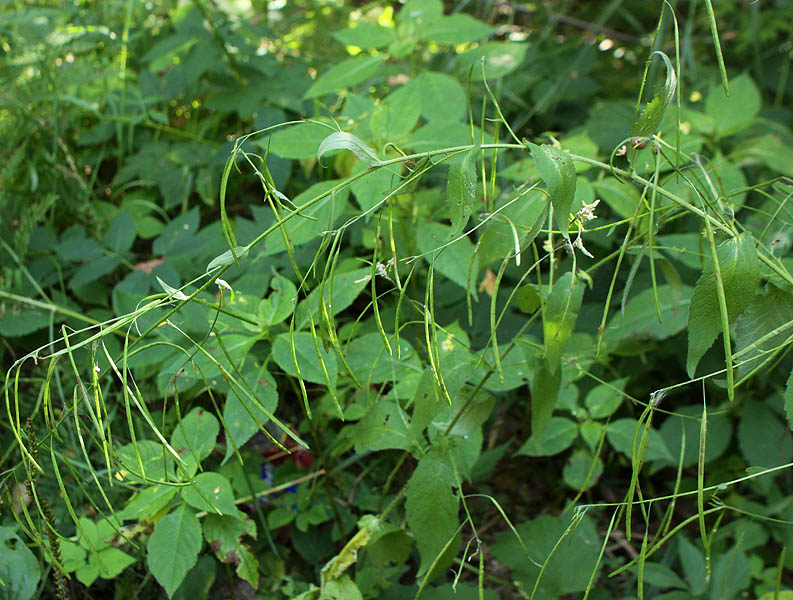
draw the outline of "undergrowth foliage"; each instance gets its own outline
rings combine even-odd
[[[69,597],[248,597],[316,599],[481,598],[791,598],[793,555],[793,412],[791,215],[793,135],[789,127],[790,49],[778,24],[732,51],[719,41],[747,18],[738,9],[715,13],[709,1],[644,7],[631,16],[619,0],[590,16],[480,2],[446,7],[438,0],[347,7],[319,2],[235,6],[110,3],[102,9],[56,6],[0,8],[6,22],[0,34],[8,88],[0,97],[0,131],[17,142],[0,173],[0,207],[5,214],[0,299],[5,416],[1,446],[0,598]]]

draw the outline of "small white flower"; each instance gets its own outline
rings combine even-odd
[[[231,291],[232,289],[230,285],[225,280],[218,278],[215,282],[218,287],[222,289],[225,289]]]
[[[580,221],[584,222],[592,220],[596,218],[596,216],[594,213],[595,208],[599,205],[600,200],[596,199],[593,203],[589,204],[584,204],[582,208],[578,212],[576,216]]]
[[[575,247],[576,247],[585,255],[591,258],[595,257],[584,247],[580,231],[579,234],[574,242]]]

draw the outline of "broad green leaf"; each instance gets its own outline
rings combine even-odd
[[[481,129],[474,127],[473,137],[469,125],[458,120],[451,120],[450,116],[445,119],[437,119],[429,122],[412,133],[405,146],[417,153],[431,151],[447,146],[460,146],[472,143],[472,139],[477,143],[491,143],[493,138],[486,132],[483,137]]]
[[[251,572],[247,563],[252,560],[257,566],[257,560],[252,556],[242,540],[243,534],[256,539],[256,526],[250,518],[243,519],[230,516],[221,516],[209,513],[203,520],[203,533],[206,540],[220,562],[234,564],[238,575],[249,582],[254,587],[258,585],[258,574],[255,569]]]
[[[501,210],[489,220],[479,242],[478,255],[482,264],[500,264],[505,256],[512,255],[516,252],[516,244],[525,249],[530,245],[546,222],[547,213],[550,203],[547,197],[539,190],[534,190],[519,199]],[[516,233],[518,237],[518,245],[515,238]],[[500,204],[496,208],[500,208],[504,205]]]
[[[328,135],[334,131],[335,127],[326,126],[316,122],[304,122],[276,130],[270,137],[255,143],[266,151],[268,148],[270,152],[283,158],[293,159],[314,158],[321,143]]]
[[[741,593],[750,586],[752,579],[752,569],[746,554],[736,545],[714,556],[712,575],[710,582],[710,589],[709,600],[730,600],[741,597]]]
[[[408,0],[404,5],[398,14],[398,19],[400,24],[404,25],[412,23],[421,26],[432,22],[443,16],[443,4],[441,0]]]
[[[578,428],[576,424],[568,419],[559,417],[552,417],[543,432],[539,435],[532,435],[515,453],[515,455],[538,456],[551,456],[559,453],[567,449],[575,440],[578,436]]]
[[[489,393],[480,390],[470,403],[468,397],[472,390],[464,387],[461,392],[454,395],[452,407],[443,402],[440,412],[432,420],[432,425],[442,432],[446,431],[456,417],[457,420],[449,431],[450,435],[462,437],[467,437],[480,430],[481,426],[490,416],[496,404],[495,397]],[[461,412],[465,404],[465,410]]]
[[[356,201],[361,210],[365,211],[369,210],[381,202],[394,188],[399,182],[398,177],[389,170],[385,168],[381,168],[373,171],[365,175],[350,185],[352,191]],[[358,174],[368,168],[362,163],[358,163],[353,168],[353,174]]]
[[[256,401],[251,400],[240,392],[241,400],[236,393],[230,391],[227,395],[223,410],[226,442],[226,454],[224,458],[224,462],[230,458],[234,451],[234,447],[240,448],[260,429],[256,422],[263,424],[269,421],[268,412],[271,416],[277,408],[278,394],[276,383],[264,365],[257,370],[253,372],[251,377],[246,376],[253,390]]]
[[[382,143],[389,142],[401,144],[411,133],[420,119],[421,113],[421,99],[419,90],[414,85],[406,85],[399,88],[387,96],[373,111],[370,121],[373,137]]]
[[[746,233],[725,241],[716,248],[727,305],[728,321],[732,323],[745,310],[752,300],[759,279],[760,265],[752,237]],[[708,261],[692,295],[688,322],[689,334],[687,369],[689,376],[693,377],[698,363],[722,331],[721,314],[719,304],[716,279],[712,263]]]
[[[294,345],[295,356],[300,372],[300,377],[306,381],[325,385],[326,381],[319,361],[314,341],[311,334],[307,332],[298,332],[292,336],[288,333],[281,334],[275,338],[272,348],[272,357],[283,371],[294,377],[299,376],[292,354],[292,345]],[[337,362],[336,355],[327,352],[322,345],[322,341],[318,340],[319,348],[331,385],[335,385],[337,374]]]
[[[470,67],[474,66],[471,77],[473,81],[481,81],[483,77],[481,63],[484,58],[486,79],[497,79],[503,77],[517,69],[523,61],[529,44],[523,43],[501,42],[486,42],[459,55],[457,59],[458,72],[467,76]]]
[[[371,280],[371,268],[363,268],[338,274],[323,286],[319,285],[312,290],[308,297],[301,301],[296,309],[295,326],[297,330],[307,327],[312,316],[315,324],[321,323],[321,311],[320,300],[321,298],[330,316],[337,314],[351,305]]]
[[[84,264],[79,267],[69,282],[71,288],[75,288],[95,281],[113,272],[121,263],[121,257],[109,255],[107,256],[102,256]]]
[[[702,552],[683,535],[677,536],[678,544],[678,550],[684,575],[692,593],[697,596],[701,596],[704,592],[707,586],[707,570],[705,558]]]
[[[624,395],[621,393],[629,379],[627,377],[613,381],[608,385],[600,384],[591,389],[588,393],[585,399],[585,405],[591,417],[595,419],[602,419],[611,415],[616,411],[623,402]]]
[[[388,336],[393,352],[389,354],[379,333],[374,332],[362,335],[354,339],[346,346],[345,357],[352,371],[362,383],[367,384],[381,383],[390,381],[397,382],[413,373],[422,373],[421,363],[416,352],[407,340],[400,338],[399,343],[399,351],[395,346],[396,341],[393,336]]]
[[[363,48],[378,48],[386,46],[395,40],[395,32],[393,28],[389,28],[373,23],[360,23],[354,27],[334,32],[333,37],[343,44]]]
[[[762,104],[760,93],[751,78],[745,73],[731,80],[730,85],[730,97],[726,96],[721,86],[715,85],[710,88],[705,104],[705,111],[714,121],[717,133],[722,136],[727,136],[736,133],[749,126],[759,113]]]
[[[624,219],[629,219],[633,218],[637,206],[640,201],[639,195],[635,187],[629,183],[622,183],[612,177],[606,177],[601,180],[591,183],[599,197],[620,217]]]
[[[793,295],[773,287],[765,293],[756,293],[746,309],[735,321],[735,344],[733,350],[737,358],[739,377],[744,375],[760,364],[762,360],[769,357],[769,352],[779,348],[784,341],[793,334]]]
[[[495,557],[511,568],[512,577],[519,582],[524,590],[533,590],[542,564],[550,557],[539,583],[535,598],[548,600],[555,599],[564,594],[576,594],[586,589],[592,574],[596,569],[601,543],[594,522],[588,517],[583,517],[577,527],[571,529],[566,538],[561,541],[552,556],[552,551],[572,523],[568,515],[558,517],[543,515],[535,519],[515,526],[528,551],[528,557],[513,533],[507,530],[496,534],[496,541],[492,548]]]
[[[0,335],[8,337],[20,337],[45,328],[50,324],[50,312],[40,308],[36,308],[20,303],[4,301],[0,303]],[[59,320],[57,313],[53,313],[56,324]]]
[[[541,146],[529,144],[539,174],[543,180],[550,195],[556,222],[563,236],[569,238],[568,230],[570,219],[570,212],[576,188],[576,174],[574,165],[569,153],[554,146],[545,144]]]
[[[561,382],[561,367],[558,359],[549,365],[547,359],[542,365],[536,372],[531,385],[531,416],[532,437],[542,437],[550,421],[557,399]]]
[[[195,565],[187,574],[182,583],[171,598],[171,600],[201,600],[208,599],[210,590],[215,580],[216,574],[216,560],[209,554],[203,554],[198,560]]]
[[[28,600],[34,596],[41,576],[40,567],[35,555],[29,550],[25,543],[12,528],[3,526],[0,530],[0,548],[2,548],[2,559],[0,559],[0,596],[1,600]]]
[[[793,442],[790,431],[772,411],[765,405],[755,400],[745,402],[738,427],[738,440],[741,451],[749,466],[770,467],[776,466],[790,462],[793,458]]]
[[[691,293],[691,288],[685,287],[678,290],[669,285],[660,285],[657,290],[663,321],[659,323],[652,289],[646,289],[629,299],[623,312],[615,314],[610,320],[604,332],[604,343],[608,346],[627,343],[643,344],[648,340],[661,340],[671,337],[684,329],[687,323]]]
[[[158,485],[149,485],[136,493],[129,501],[122,511],[119,511],[118,515],[121,520],[135,520],[147,517],[156,513],[167,505],[173,497],[178,492],[178,488],[174,486]]]
[[[644,580],[647,584],[663,588],[677,588],[687,590],[688,586],[670,567],[662,563],[648,561],[644,563]],[[639,570],[637,565],[630,570],[635,573]]]
[[[354,581],[348,575],[344,574],[338,578],[328,581],[322,588],[322,594],[319,600],[363,600],[363,595]]]
[[[135,563],[136,559],[132,556],[115,547],[107,547],[107,546],[96,552],[90,552],[88,566],[89,571],[93,571],[100,577],[104,579],[114,579],[124,571],[129,566]],[[78,579],[80,574],[78,570]]]
[[[417,245],[425,260],[433,265],[436,272],[446,277],[464,289],[469,289],[472,294],[477,297],[479,262],[478,256],[474,255],[474,245],[468,237],[463,237],[452,244],[440,250],[437,250],[452,239],[451,233],[451,227],[435,222],[419,224],[417,234]],[[471,279],[469,283],[469,271]]]
[[[649,137],[656,134],[663,118],[665,110],[671,103],[674,98],[677,82],[677,78],[674,67],[666,54],[660,51],[654,51],[651,56],[658,54],[662,59],[666,68],[666,80],[663,86],[645,108],[639,118],[633,123],[631,135],[637,137]]]
[[[634,435],[636,434],[637,445],[643,432],[636,433],[637,421],[631,418],[623,418],[611,422],[607,427],[607,438],[610,444],[618,451],[630,458],[633,458],[633,451]],[[656,460],[668,463],[673,463],[673,457],[663,438],[656,429],[651,429],[645,440],[646,447],[643,451],[643,460],[648,461]],[[636,451],[637,457],[643,449],[637,448]]]
[[[426,121],[443,120],[450,121],[459,120],[465,114],[467,103],[465,90],[458,80],[447,74],[431,71],[424,71],[409,84],[418,90],[421,104],[421,114]]]
[[[584,284],[578,281],[573,273],[567,272],[555,282],[546,302],[543,318],[543,323],[545,350],[548,365],[557,365],[567,342],[574,329],[583,298]]]
[[[420,31],[421,38],[438,43],[456,45],[476,41],[496,31],[484,23],[464,13],[457,13],[449,16],[442,16],[434,19]]]
[[[201,529],[199,522],[192,510],[185,504],[180,504],[176,509],[157,522],[147,544],[147,563],[150,571],[160,585],[164,587],[169,596],[173,594],[188,572],[196,562],[202,544]]]
[[[130,249],[135,239],[135,224],[129,214],[125,210],[120,210],[110,225],[105,233],[104,240],[106,246],[116,253],[125,253]]]
[[[197,407],[181,418],[181,423],[177,423],[170,441],[171,445],[180,455],[184,460],[197,459],[199,463],[209,456],[214,448],[219,431],[219,424],[217,419],[213,414],[202,408]]]
[[[217,256],[209,262],[206,268],[206,272],[209,272],[217,268],[233,264],[248,255],[249,248],[240,246],[236,246],[233,251],[230,249]]]
[[[121,463],[118,468],[118,474],[124,481],[141,482],[144,474],[146,479],[163,480],[171,478],[173,474],[173,459],[162,444],[149,440],[140,440],[135,443],[131,443],[121,447],[115,453],[117,459]],[[143,470],[141,473],[141,465]]]
[[[231,485],[227,478],[214,472],[204,472],[193,478],[190,486],[180,488],[183,499],[190,505],[199,510],[214,514],[220,513],[224,515],[236,516],[240,513],[236,506]]]
[[[290,316],[295,309],[297,295],[297,291],[293,282],[280,274],[276,274],[272,279],[270,283],[271,293],[259,302],[257,314],[259,318],[265,325],[270,326],[276,325],[280,323]]]
[[[678,465],[681,442],[684,428],[686,441],[683,463],[684,468],[692,466],[698,462],[699,456],[700,420],[702,413],[702,405],[690,405],[674,408],[674,413],[683,417],[668,416],[660,427],[660,432],[673,458],[673,464]],[[733,434],[733,428],[730,420],[725,414],[708,414],[707,423],[705,462],[708,463],[722,456],[732,442]]]
[[[604,465],[600,457],[595,457],[588,449],[579,449],[572,454],[564,466],[562,474],[562,479],[567,486],[574,490],[587,490],[596,484],[604,469]]]
[[[758,161],[773,171],[793,177],[793,147],[783,141],[779,135],[772,133],[761,136],[749,138],[739,145],[734,152],[733,159],[737,161],[748,160]]]
[[[168,223],[160,235],[154,242],[153,247],[153,251],[156,255],[165,256],[169,258],[174,255],[182,254],[187,251],[194,252],[195,248],[195,236],[198,231],[199,223],[199,211],[197,207],[184,214],[177,217]]]
[[[405,508],[405,513],[410,530],[416,540],[421,560],[418,575],[425,574],[446,543],[453,537],[458,525],[459,498],[452,490],[457,485],[452,467],[441,451],[434,448],[420,459],[416,468],[408,481]],[[437,568],[446,568],[442,564]]]
[[[462,233],[471,215],[476,197],[477,171],[477,160],[480,154],[479,146],[476,146],[466,153],[461,162],[450,165],[447,182],[446,197],[451,225],[450,237],[455,237]]]
[[[378,166],[381,162],[375,151],[362,140],[353,134],[341,131],[337,131],[322,140],[317,151],[317,158],[320,162],[323,156],[330,152],[341,150],[350,150],[360,160],[372,166]]]
[[[389,397],[384,397],[377,400],[364,416],[350,431],[350,437],[355,445],[356,452],[360,454],[370,451],[377,451],[389,449],[410,450],[417,437],[410,430],[410,424],[406,413],[399,405],[396,399]]]
[[[316,98],[331,93],[347,89],[368,79],[377,71],[384,58],[383,56],[372,56],[364,55],[348,59],[337,64],[321,75],[316,80],[304,95],[304,99]]]
[[[793,370],[787,380],[784,393],[784,409],[787,419],[789,428],[793,431]]]

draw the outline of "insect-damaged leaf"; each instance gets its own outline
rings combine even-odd
[[[539,146],[529,143],[530,148],[538,171],[545,184],[550,196],[556,222],[563,236],[569,239],[568,229],[570,217],[570,211],[576,188],[576,176],[574,164],[569,154],[561,149],[550,145]]]
[[[729,239],[718,246],[717,255],[727,308],[728,320],[731,324],[751,302],[759,279],[760,267],[753,239],[745,234]],[[692,295],[688,320],[689,336],[687,366],[687,372],[692,378],[700,360],[722,331],[721,313],[719,305],[717,280],[712,262],[708,262],[705,267]]]
[[[476,146],[466,153],[462,161],[451,165],[449,171],[446,195],[449,208],[449,217],[451,221],[450,237],[457,237],[464,229],[471,215],[476,195],[476,184],[477,180],[476,161],[480,148]]]

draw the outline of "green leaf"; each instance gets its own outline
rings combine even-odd
[[[607,439],[615,449],[630,458],[634,457],[633,450],[634,437],[636,434],[637,445],[643,432],[635,433],[638,422],[631,418],[624,418],[611,422],[607,427]],[[651,429],[646,437],[643,457],[645,461],[657,460],[669,463],[673,463],[673,458],[663,438],[656,429]],[[641,450],[637,447],[636,451],[637,457]]]
[[[306,122],[278,129],[269,137],[255,143],[264,149],[268,149],[272,153],[283,158],[294,159],[312,158],[316,156],[317,150],[321,142],[336,128],[323,125],[316,122]]]
[[[535,598],[552,599],[565,594],[575,594],[586,589],[591,575],[596,569],[601,543],[593,521],[585,515],[576,528],[572,529],[551,555],[552,551],[571,524],[570,518],[566,516],[556,517],[549,515],[542,515],[536,519],[516,525],[516,531],[527,547],[530,561],[512,531],[506,531],[496,534],[496,542],[492,548],[497,559],[511,568],[512,577],[519,582],[524,590],[532,590],[540,570],[547,557],[551,557],[543,571]]]
[[[755,294],[751,302],[735,322],[735,339],[734,353],[739,356],[736,361],[743,363],[738,365],[738,374],[740,378],[757,366],[774,350],[779,348],[785,340],[793,334],[793,327],[784,327],[793,321],[793,295],[771,287],[766,294]],[[771,335],[775,331],[779,331],[775,335]]]
[[[426,121],[443,120],[458,120],[465,114],[467,103],[465,90],[458,80],[447,74],[430,71],[424,71],[408,86],[413,86],[418,90],[421,106],[421,114]]]
[[[632,219],[635,213],[637,205],[640,201],[639,195],[635,187],[629,183],[623,183],[612,177],[605,177],[604,179],[591,183],[600,198],[619,216],[624,219]]]
[[[364,515],[358,522],[359,529],[353,537],[348,541],[340,552],[323,566],[321,574],[323,588],[328,582],[339,579],[346,570],[357,562],[358,552],[360,549],[365,547],[381,527],[381,521],[377,516],[371,515]]]
[[[142,482],[142,474],[148,479],[164,480],[173,476],[173,459],[162,444],[149,440],[140,440],[135,443],[130,443],[116,450],[116,457],[121,464],[119,474],[123,480],[135,482]],[[141,474],[141,462],[143,471]]]
[[[433,265],[435,270],[464,289],[468,289],[477,298],[477,279],[479,268],[479,261],[478,256],[474,255],[474,245],[468,237],[462,237],[451,245],[439,250],[437,250],[451,239],[451,227],[435,222],[419,224],[417,234],[417,245],[425,260]],[[472,279],[468,281],[469,271]]]
[[[2,559],[0,563],[0,596],[1,600],[28,600],[35,594],[41,575],[40,568],[36,557],[27,547],[24,542],[15,532],[13,528],[2,526],[0,530],[0,548],[2,548]]]
[[[793,442],[790,431],[768,407],[758,401],[750,400],[745,403],[738,428],[738,440],[741,451],[748,464],[752,466],[773,467],[790,462],[793,458]]]
[[[787,380],[784,395],[784,408],[790,430],[793,430],[793,370]]]
[[[409,429],[409,421],[404,411],[399,405],[397,400],[391,397],[386,397],[379,399],[350,431],[349,435],[355,446],[356,452],[360,454],[370,451],[379,451],[389,449],[409,450],[417,437]]]
[[[704,592],[707,586],[707,569],[705,559],[702,552],[696,547],[684,536],[677,536],[679,556],[685,578],[693,594],[700,597]]]
[[[189,486],[180,488],[183,499],[190,505],[198,509],[209,513],[236,516],[240,512],[236,507],[231,485],[227,478],[214,472],[204,472],[195,477]]]
[[[434,19],[420,31],[420,38],[442,44],[450,44],[454,45],[472,42],[494,33],[495,29],[464,13],[457,13],[449,16],[443,16]]]
[[[489,79],[497,79],[503,77],[517,69],[523,61],[529,45],[525,43],[499,42],[486,42],[459,55],[457,59],[458,71],[466,77],[472,64],[473,68],[471,77],[472,81],[483,81],[481,62],[485,60],[485,76]]]
[[[585,405],[591,417],[595,419],[601,419],[612,415],[619,407],[622,403],[624,397],[622,392],[629,378],[625,377],[618,380],[613,381],[608,385],[600,384],[591,389],[588,393],[585,399]]]
[[[302,98],[311,99],[342,90],[347,89],[368,79],[377,71],[380,65],[384,60],[384,56],[369,56],[365,55],[355,57],[336,64],[318,78],[306,92]]]
[[[290,316],[295,309],[297,298],[297,289],[293,282],[280,274],[276,274],[272,279],[270,283],[271,293],[259,302],[257,314],[262,323],[268,326],[276,325],[280,323]]]
[[[233,251],[230,249],[215,257],[206,267],[206,273],[220,267],[230,265],[235,263],[235,256],[237,261],[243,259],[249,253],[249,248],[240,246],[236,246]]]
[[[558,359],[549,365],[549,361],[543,361],[542,365],[536,372],[531,385],[532,411],[532,437],[539,437],[543,435],[555,408],[561,383],[561,366]]]
[[[421,561],[418,576],[425,574],[446,543],[453,537],[458,527],[459,498],[452,490],[456,485],[453,469],[441,451],[434,448],[419,460],[418,464],[407,484],[405,511],[408,524],[418,546]],[[439,569],[446,567],[439,565]]]
[[[359,138],[353,134],[341,131],[337,131],[322,140],[317,151],[317,159],[321,162],[323,156],[328,153],[338,150],[350,150],[360,160],[372,166],[379,166],[381,162],[375,151]]]
[[[576,174],[574,165],[569,153],[554,146],[545,144],[541,146],[529,143],[533,158],[540,176],[543,180],[550,195],[556,222],[563,236],[569,240],[568,228],[570,221],[570,211],[575,194],[576,184]]]
[[[224,458],[224,462],[228,460],[234,451],[234,445],[240,449],[254,434],[260,430],[254,417],[262,424],[267,423],[269,419],[268,412],[271,416],[277,408],[278,400],[278,393],[276,382],[263,364],[258,370],[253,372],[250,383],[255,395],[256,401],[252,401],[245,395],[242,401],[235,393],[230,391],[227,396],[223,411],[226,441],[226,454]]]
[[[280,368],[293,377],[297,377],[298,373],[292,354],[292,342],[294,346],[295,355],[302,379],[306,381],[325,385],[326,381],[320,365],[312,335],[307,332],[295,333],[293,337],[288,333],[281,334],[275,338],[272,348],[272,356]],[[338,370],[336,355],[328,353],[322,346],[323,342],[319,341],[319,349],[329,377],[331,385],[335,385]]]
[[[104,240],[105,245],[113,251],[117,253],[125,253],[130,249],[135,239],[135,225],[129,214],[122,209],[113,220],[105,233]]]
[[[215,514],[208,514],[203,521],[203,531],[205,539],[213,550],[218,560],[223,563],[228,563],[236,565],[236,572],[241,578],[245,579],[255,588],[258,584],[258,574],[255,567],[252,572],[249,567],[258,566],[258,562],[250,553],[248,549],[242,541],[242,536],[247,535],[256,538],[256,526],[248,516],[243,519],[229,516],[219,516]],[[253,565],[248,564],[252,559]]]
[[[584,284],[578,281],[573,273],[567,272],[555,282],[546,302],[543,318],[545,353],[548,365],[552,366],[558,364],[567,342],[574,329],[581,306],[584,290]]]
[[[371,268],[362,268],[336,275],[323,286],[319,285],[312,290],[308,297],[301,301],[296,310],[295,321],[295,328],[299,330],[307,326],[312,315],[315,324],[320,323],[320,298],[331,316],[339,313],[351,305],[369,283],[371,278]]]
[[[570,457],[563,468],[562,477],[565,484],[572,489],[577,490],[585,490],[589,489],[596,484],[604,469],[603,461],[599,457],[595,457],[589,450],[583,449],[578,449]]]
[[[219,424],[217,418],[211,413],[197,406],[186,415],[182,417],[181,424],[177,423],[170,441],[173,448],[179,453],[181,457],[189,462],[191,458],[200,462],[209,456],[214,448],[219,431]]]
[[[539,435],[532,435],[515,453],[515,455],[536,456],[551,456],[559,453],[567,449],[575,440],[578,436],[578,428],[576,424],[568,419],[559,417],[551,417],[543,432]]]
[[[122,262],[120,258],[116,256],[109,255],[107,256],[102,256],[84,264],[79,267],[70,281],[70,287],[75,288],[95,281],[113,272]]]
[[[645,108],[641,115],[633,124],[631,132],[631,136],[642,137],[648,137],[657,133],[667,107],[669,106],[674,98],[677,82],[675,70],[666,54],[660,51],[654,51],[651,56],[658,54],[662,59],[666,68],[666,80],[662,88]]]
[[[388,95],[373,111],[370,123],[374,138],[382,143],[387,142],[399,143],[406,140],[417,124],[421,115],[421,102],[420,91],[413,85],[405,85]]]
[[[50,319],[50,312],[40,308],[36,308],[20,303],[4,301],[0,303],[0,335],[8,337],[20,337],[45,328],[49,325]],[[57,313],[54,314],[55,324],[59,321]]]
[[[714,121],[717,133],[722,136],[728,136],[743,130],[751,124],[759,113],[762,104],[760,93],[751,78],[745,73],[731,80],[730,87],[730,97],[726,96],[721,86],[715,85],[710,88],[705,104],[705,111]]]
[[[746,233],[725,241],[718,246],[717,253],[727,306],[728,320],[731,323],[743,312],[753,299],[760,273],[760,265],[752,237]],[[693,377],[698,363],[722,331],[722,325],[717,288],[717,283],[712,262],[708,261],[696,285],[691,300],[688,324],[689,334],[687,369],[689,376]]]
[[[632,297],[627,303],[623,312],[612,317],[604,332],[604,343],[611,346],[623,343],[643,344],[647,340],[661,340],[671,337],[684,329],[687,322],[692,288],[686,287],[677,289],[665,284],[657,287],[659,305],[663,321],[658,321],[653,290],[647,289]]]
[[[199,522],[192,510],[185,504],[181,504],[173,511],[157,522],[147,544],[147,563],[150,571],[155,578],[165,589],[169,596],[173,594],[188,572],[196,562],[202,544],[201,529]]]
[[[465,154],[461,162],[452,164],[449,169],[446,192],[446,200],[448,207],[451,224],[450,238],[457,237],[464,229],[470,218],[476,198],[477,170],[476,162],[480,154],[480,147],[476,146]]]
[[[333,33],[333,37],[343,44],[367,49],[370,48],[378,48],[386,46],[396,39],[394,29],[385,27],[372,23],[361,23],[354,27],[338,31]]]
[[[369,384],[388,382],[398,382],[412,373],[422,373],[422,368],[417,353],[407,340],[400,338],[398,351],[395,346],[396,342],[393,335],[388,338],[393,350],[392,354],[388,354],[382,337],[379,333],[373,332],[356,337],[346,346],[345,357],[352,371],[362,383]]]
[[[678,465],[681,442],[684,428],[686,441],[683,463],[684,468],[692,466],[698,462],[699,456],[700,420],[702,413],[702,405],[688,405],[674,408],[675,415],[682,415],[678,417],[671,416],[664,421],[660,428],[660,432],[673,458],[673,464]],[[707,428],[705,448],[705,462],[708,463],[722,456],[729,447],[733,438],[733,428],[730,419],[724,414],[709,414],[707,418]]]

